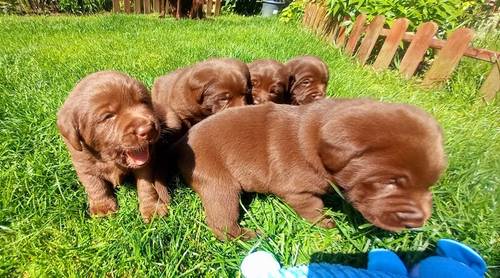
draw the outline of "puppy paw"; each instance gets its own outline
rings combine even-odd
[[[118,210],[118,206],[116,200],[111,198],[109,199],[105,199],[97,201],[90,202],[89,205],[89,211],[91,216],[96,217],[101,217],[109,215],[114,213]]]
[[[166,216],[168,212],[168,208],[167,204],[158,200],[158,201],[152,204],[141,205],[139,209],[144,222],[149,223],[154,216],[158,216],[161,217]]]
[[[317,226],[324,228],[331,229],[329,228],[334,228],[336,226],[335,221],[327,217],[323,219],[317,223]]]
[[[250,229],[246,228],[241,228],[241,236],[240,234],[239,239],[244,241],[253,239],[257,237],[257,233],[254,231]]]

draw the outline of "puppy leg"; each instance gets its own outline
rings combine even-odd
[[[95,176],[85,174],[81,173],[77,173],[83,185],[87,194],[89,203],[89,211],[92,216],[104,216],[116,212],[118,208],[116,200],[113,194],[112,188],[109,183]]]
[[[201,189],[198,192],[202,201],[206,215],[206,221],[208,225],[212,230],[218,239],[223,241],[232,238],[239,238],[243,240],[247,240],[255,237],[256,236],[255,232],[248,229],[242,228],[238,225],[239,211],[239,198],[240,200],[239,190],[227,187],[228,183],[220,182],[200,184],[193,187]]]
[[[288,203],[298,214],[309,222],[314,223],[321,227],[326,228],[331,228],[335,227],[335,222],[323,214],[324,204],[322,200],[319,196],[314,195],[310,193],[291,193],[293,194],[288,194],[282,197],[286,203]]]
[[[161,179],[153,180],[152,168],[147,167],[133,171],[137,181],[137,188],[139,203],[139,209],[144,222],[148,223],[154,215],[165,216],[168,211],[169,196],[165,185]]]

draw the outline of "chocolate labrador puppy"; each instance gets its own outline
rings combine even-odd
[[[112,189],[120,184],[127,175],[132,174],[136,177],[139,202],[139,209],[144,220],[148,222],[154,214],[163,215],[167,214],[167,206],[169,199],[165,184],[161,183],[161,179],[155,179],[150,166],[153,154],[153,146],[159,136],[159,122],[153,111],[149,92],[143,84],[122,73],[111,71],[104,71],[91,74],[80,81],[73,90],[59,111],[57,117],[57,125],[71,155],[72,161],[78,176],[85,189],[88,197],[90,214],[100,216],[112,213],[117,210],[117,202]]]
[[[407,227],[421,227],[431,215],[431,196],[430,187],[437,181],[445,166],[441,129],[436,121],[424,111],[410,105],[381,103],[369,100],[355,100],[335,101],[326,99],[302,106],[277,105],[272,103],[232,109],[213,116],[193,128],[178,142],[173,146],[173,153],[178,156],[178,164],[185,179],[200,196],[206,213],[207,223],[219,239],[239,237],[246,238],[254,236],[254,232],[240,227],[237,222],[239,215],[239,196],[242,191],[275,194],[288,204],[303,218],[322,227],[333,228],[334,222],[322,213],[324,206],[321,196],[331,191],[330,181],[343,189],[348,201],[369,221],[381,228],[391,231],[398,231]]]
[[[252,93],[254,104],[262,104],[270,101],[276,103],[288,103],[290,100],[288,89],[288,84],[292,81],[291,76],[284,64],[274,60],[268,59],[262,59],[251,62],[248,66],[250,73],[252,85]]]
[[[250,74],[247,65],[236,59],[211,59],[188,67],[179,69],[169,74],[158,78],[154,83],[152,91],[153,104],[161,119],[165,124],[170,134],[182,134],[194,124],[211,115],[222,110],[230,107],[239,106],[252,103],[251,94]]]
[[[329,77],[329,73],[327,65],[319,58],[314,56],[301,56],[288,61],[285,65],[289,72],[291,73],[293,80],[290,85],[291,104],[298,105],[307,104],[319,99],[323,99],[326,95],[326,90]]]

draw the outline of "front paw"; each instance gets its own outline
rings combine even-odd
[[[318,222],[317,225],[318,226],[324,228],[331,229],[329,228],[334,228],[336,226],[335,221],[329,218],[330,217],[325,217],[325,218]]]
[[[89,211],[91,216],[96,217],[101,217],[109,215],[114,213],[118,210],[118,206],[116,200],[112,198],[107,198],[109,199],[105,199],[97,201],[93,201],[89,202]]]
[[[168,211],[168,207],[167,203],[165,203],[159,200],[156,201],[158,202],[153,203],[140,205],[139,209],[144,222],[149,223],[154,216],[158,216],[162,217],[167,215]]]

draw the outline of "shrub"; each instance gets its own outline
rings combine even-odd
[[[439,25],[442,31],[454,29],[463,26],[473,26],[475,22],[492,14],[491,4],[491,0],[431,0],[324,0],[325,5],[331,15],[339,20],[347,16],[352,20],[360,13],[366,13],[369,19],[377,15],[384,15],[389,25],[394,20],[401,17],[407,17],[410,21],[410,28],[414,30],[418,26],[422,23],[428,21],[434,21]],[[303,14],[304,5],[304,0],[296,0],[289,8],[286,13],[284,12],[281,17],[285,22],[289,18],[293,19],[298,14]]]
[[[93,13],[110,10],[112,5],[110,0],[0,0],[0,13],[32,14],[54,13],[58,12],[74,14],[84,14]]]

